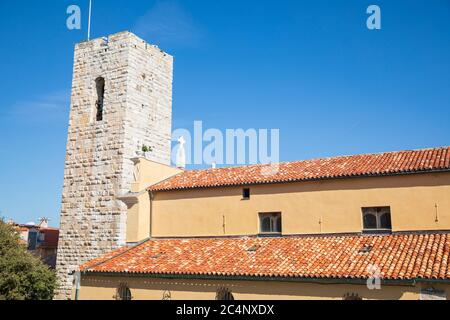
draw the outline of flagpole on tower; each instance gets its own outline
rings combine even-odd
[[[92,0],[89,0],[89,12],[88,29],[88,41],[90,40],[91,26],[91,22],[92,6]]]

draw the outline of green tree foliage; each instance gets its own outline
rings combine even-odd
[[[0,219],[0,300],[48,300],[53,298],[53,293],[56,286],[56,277],[55,273],[42,263],[42,261],[27,251],[25,246],[20,244],[19,240],[19,236],[12,226],[8,225],[4,221]]]

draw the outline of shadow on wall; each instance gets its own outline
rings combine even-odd
[[[351,178],[347,178],[323,180],[272,184],[266,184],[250,186],[252,195],[283,194],[303,192],[320,192],[327,191],[360,190],[418,187],[425,187],[450,186],[450,173],[423,173],[421,174],[402,175],[392,176]],[[155,193],[155,200],[159,201],[185,199],[189,199],[237,196],[241,196],[243,186],[232,186],[228,187],[205,188],[186,190],[158,192]]]
[[[380,299],[397,300],[403,298],[416,298],[419,291],[417,287],[409,286],[382,286],[381,290],[369,290],[365,285],[329,284],[295,282],[255,281],[232,281],[167,279],[160,279],[129,277],[84,276],[81,285],[81,298],[86,299],[114,299],[117,291],[125,282],[130,289],[134,300],[162,300],[170,294],[171,299],[178,300],[205,299],[214,300],[219,290],[227,289],[236,300],[295,299],[344,299],[350,297],[359,297],[365,299]]]

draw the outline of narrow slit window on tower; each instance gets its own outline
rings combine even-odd
[[[105,86],[105,82],[104,78],[100,77],[96,79],[96,82],[97,99],[96,104],[96,121],[101,121],[103,120],[104,106],[104,100]]]

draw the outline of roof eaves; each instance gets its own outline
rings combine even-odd
[[[131,277],[161,278],[166,279],[217,280],[251,281],[269,281],[292,282],[307,282],[332,283],[339,283],[362,284],[366,283],[369,277],[321,277],[295,276],[277,276],[255,275],[228,275],[210,274],[176,273],[150,273],[128,272],[109,272],[86,270],[81,273],[87,276],[116,277],[120,277],[124,276]],[[382,284],[390,285],[397,284],[403,284],[414,285],[418,282],[443,283],[450,284],[450,279],[440,278],[411,278],[407,279],[403,278],[386,278],[384,279],[380,279]]]
[[[349,179],[353,178],[376,177],[380,177],[397,176],[414,174],[443,173],[450,172],[450,166],[449,168],[431,169],[426,168],[422,169],[410,170],[412,169],[391,172],[358,174],[344,175],[328,176],[312,178],[291,179],[285,180],[259,181],[254,182],[234,183],[227,183],[210,185],[190,186],[167,188],[159,188],[154,189],[151,187],[148,188],[149,191],[154,192],[183,191],[188,190],[221,188],[225,187],[248,186],[278,184],[291,183],[306,182],[330,180]],[[160,184],[159,182],[153,186]]]
[[[132,246],[125,250],[121,251],[116,254],[109,257],[103,260],[103,259],[97,263],[85,269],[83,268],[81,273],[86,272],[99,266],[109,261],[119,257],[137,248],[148,241],[152,239],[150,238],[146,238],[148,239],[143,240],[137,244]]]

